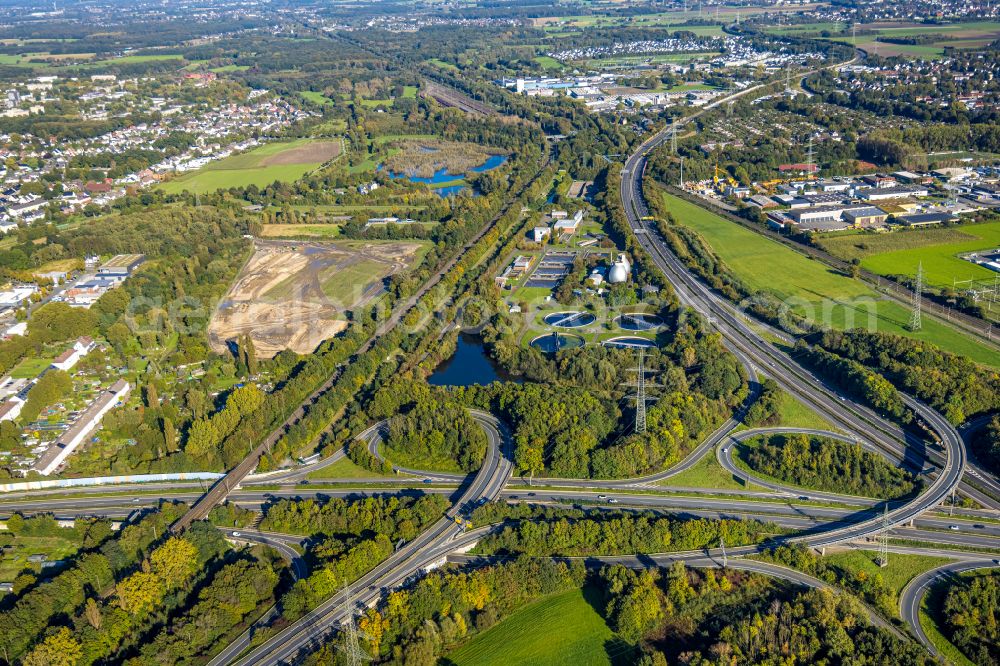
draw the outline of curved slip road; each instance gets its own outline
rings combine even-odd
[[[690,567],[697,568],[726,568],[757,573],[789,582],[808,588],[827,590],[836,594],[842,594],[841,590],[830,584],[803,572],[780,565],[762,561],[742,558],[729,560],[728,558],[708,556],[699,552],[685,552],[679,553],[640,555],[569,557],[554,557],[550,559],[567,562],[582,561],[588,568],[601,568],[606,566],[619,565],[633,569],[666,568],[677,562],[681,562]],[[448,562],[456,565],[477,566],[501,562],[510,558],[473,555],[456,554],[447,556]],[[870,622],[889,631],[899,638],[905,640],[904,635],[894,626],[865,604],[859,600],[859,604],[863,607]]]
[[[837,393],[823,381],[765,340],[747,322],[749,318],[745,314],[734,312],[732,307],[687,270],[647,219],[648,213],[642,195],[642,180],[648,153],[668,139],[670,126],[645,141],[627,160],[622,174],[621,195],[627,217],[638,241],[670,281],[681,301],[704,315],[722,334],[727,345],[741,352],[785,389],[811,406],[842,429],[890,450],[906,449],[899,441],[898,428]],[[964,443],[956,430],[936,411],[911,397],[903,396],[906,403],[941,437],[945,455],[940,469],[924,493],[889,513],[889,526],[905,524],[940,503],[958,487],[965,467],[966,453]],[[807,544],[822,547],[871,536],[882,531],[882,520],[871,519],[809,538]],[[686,124],[691,118],[676,123]]]
[[[927,636],[920,622],[920,610],[924,597],[933,585],[943,579],[954,577],[961,573],[981,569],[1000,567],[1000,560],[983,558],[949,563],[923,573],[914,578],[904,589],[900,596],[900,615],[916,637],[933,656],[939,660],[946,659]]]
[[[758,486],[769,489],[781,494],[797,496],[801,500],[813,500],[835,502],[859,502],[871,505],[880,504],[885,500],[805,488],[766,479],[738,465],[733,457],[736,445],[754,437],[783,434],[802,434],[833,439],[851,444],[859,444],[856,438],[829,431],[815,429],[774,427],[776,428],[758,428],[739,432],[730,436],[730,441],[725,443],[716,450],[716,457],[721,466],[736,477],[745,479]],[[885,457],[885,453],[876,447],[860,443],[865,449]],[[901,503],[889,501],[890,506]]]
[[[482,500],[489,501],[498,497],[512,471],[512,441],[506,426],[487,413],[475,411],[474,416],[487,433],[488,451],[482,467],[456,504],[452,506],[440,520],[353,583],[355,605],[359,607],[376,603],[383,588],[398,586],[413,574],[443,558],[451,548],[449,541],[463,533],[465,517]],[[234,663],[241,665],[282,663],[295,657],[302,649],[319,644],[327,635],[330,629],[344,619],[343,599],[336,595],[313,610]]]
[[[266,545],[274,549],[289,563],[294,580],[305,578],[308,574],[308,568],[299,551],[294,548],[292,544],[301,545],[305,540],[304,538],[290,535],[272,533],[240,528],[219,528],[226,540],[234,543],[259,544]]]

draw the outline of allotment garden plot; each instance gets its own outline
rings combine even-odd
[[[230,341],[249,334],[259,357],[270,357],[287,348],[299,353],[311,353],[319,343],[347,328],[344,312],[364,305],[383,293],[385,278],[410,268],[422,254],[426,245],[414,242],[342,242],[332,243],[258,240],[254,253],[214,313],[209,328],[209,336],[214,351],[223,352]]]

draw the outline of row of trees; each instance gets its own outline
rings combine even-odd
[[[908,423],[912,417],[895,386],[884,377],[858,361],[840,356],[815,346],[811,347],[801,340],[796,345],[796,356],[805,364],[829,379],[842,389],[863,402],[868,404],[881,414]]]
[[[282,598],[283,615],[294,620],[339,591],[342,587],[366,573],[391,554],[398,539],[409,540],[443,516],[450,503],[440,495],[422,495],[418,497],[387,496],[366,498],[333,499],[321,504],[312,500],[282,501],[269,508],[262,524],[263,528],[312,535],[306,557],[311,566],[311,574],[306,578],[298,580]]]
[[[556,517],[546,520],[523,520],[496,533],[484,537],[479,543],[478,550],[485,554],[514,554],[575,556],[650,553],[697,550],[717,545],[722,537],[726,544],[734,546],[758,543],[767,535],[778,531],[775,526],[748,520],[679,519],[647,513],[600,512],[579,517]]]
[[[366,535],[370,533],[384,534],[397,538],[412,539],[421,527],[429,524],[443,515],[449,506],[447,499],[437,494],[422,494],[416,497],[401,495],[391,495],[357,498],[331,498],[322,502],[315,500],[293,500],[283,499],[268,507],[260,527],[265,531],[306,535]]]
[[[814,576],[828,583],[837,585],[848,590],[875,608],[885,616],[891,618],[897,616],[899,604],[895,591],[885,581],[880,573],[870,574],[862,569],[853,571],[845,567],[834,564],[807,547],[797,544],[778,546],[763,553],[764,558],[782,565],[794,568]]]
[[[691,571],[678,561],[666,573],[661,569],[632,571],[618,565],[603,569],[596,581],[606,595],[606,618],[624,640],[639,644],[643,654],[638,663],[644,666],[664,666],[668,663],[681,663],[696,666],[731,666],[735,664],[777,665],[802,663],[909,664],[919,665],[929,663],[920,645],[903,640],[869,623],[864,609],[850,595],[836,595],[829,590],[808,590],[776,586],[763,576],[715,570]]]
[[[389,419],[388,434],[385,443],[389,457],[398,457],[408,465],[424,468],[428,464],[433,466],[440,461],[455,461],[462,470],[472,472],[481,466],[486,455],[488,446],[485,432],[461,405],[447,400],[417,399],[404,407],[404,412]]]
[[[25,664],[61,664],[72,666],[99,663],[176,664],[209,655],[222,638],[239,628],[246,618],[274,599],[281,567],[280,558],[261,549],[237,555],[231,551],[218,530],[199,522],[182,536],[156,538],[166,527],[155,513],[141,523],[126,527],[118,538],[105,543],[110,547],[124,539],[134,543],[136,530],[143,530],[141,546],[124,568],[110,568],[101,580],[88,560],[97,553],[90,553],[79,558],[86,585],[67,599],[59,615],[48,618],[44,637],[22,658]],[[31,597],[30,593],[18,600],[11,614]],[[180,509],[166,513],[173,519]],[[31,619],[45,621],[44,616]]]
[[[994,416],[984,429],[975,434],[972,442],[973,448],[980,457],[980,459],[986,462],[989,467],[995,470],[1000,469],[1000,416]]]
[[[832,439],[801,434],[779,434],[764,438],[754,438],[739,449],[744,460],[754,470],[796,485],[833,492],[889,499],[899,498],[911,493],[920,486],[909,473],[889,463],[880,456],[864,449],[860,444],[847,443]]]
[[[544,559],[522,558],[510,562],[463,572],[450,570],[432,572],[412,586],[390,592],[383,605],[365,612],[357,624],[365,636],[363,645],[379,662],[411,666],[435,666],[452,649],[476,634],[485,631],[524,606],[546,595],[579,587],[585,582],[586,572],[582,564],[569,565]],[[334,666],[340,663],[338,645],[330,642],[305,660],[307,666]]]
[[[193,663],[211,653],[228,637],[261,609],[274,601],[274,594],[279,582],[278,563],[263,557],[263,552],[256,557],[243,555],[219,569],[198,593],[195,603],[173,618],[139,648],[139,654],[131,659],[129,663],[163,666]]]
[[[828,351],[853,360],[885,376],[894,384],[924,400],[943,413],[948,420],[957,425],[972,417],[1000,410],[1000,377],[995,370],[979,365],[965,357],[910,338],[864,329],[854,329],[847,331],[825,331],[817,343]]]

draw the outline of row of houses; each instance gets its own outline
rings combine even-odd
[[[96,88],[86,93],[90,100],[128,98],[129,106],[147,114],[155,110],[161,115],[158,119],[127,126],[103,134],[66,143],[52,144],[44,137],[23,136],[20,149],[0,148],[0,180],[7,186],[0,193],[0,234],[15,231],[19,226],[43,219],[49,206],[54,206],[66,214],[80,211],[88,205],[104,206],[124,196],[130,189],[154,185],[170,174],[198,169],[209,163],[252,148],[311,114],[279,98],[266,97],[267,91],[253,89],[244,103],[223,104],[211,109],[196,109],[183,106],[167,106],[167,99],[151,97],[136,90],[126,90],[122,86],[135,80],[117,81],[112,74],[107,80],[94,81]],[[79,157],[89,157],[96,153],[115,155],[124,154],[138,149],[164,152],[163,160],[148,167],[113,180],[105,179],[94,182],[65,181],[57,196],[41,196],[21,190],[24,184],[42,182],[45,174],[73,166]],[[176,155],[168,155],[169,151],[157,142],[179,134],[195,136],[193,143]],[[5,142],[10,136],[0,136]]]

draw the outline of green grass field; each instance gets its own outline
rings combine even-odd
[[[557,60],[549,56],[537,56],[532,59],[545,69],[562,69],[563,65]]]
[[[11,66],[23,66],[27,67],[38,66],[42,66],[44,65],[33,64],[28,62],[28,55],[6,54],[0,54],[0,65]]]
[[[736,16],[745,17],[764,12],[802,11],[817,7],[823,3],[811,3],[802,5],[777,6],[772,4],[765,6],[720,6],[706,11],[703,17],[700,12],[690,11],[668,11],[635,16],[611,16],[604,14],[565,16],[553,16],[534,19],[535,27],[542,27],[548,32],[562,33],[569,27],[581,29],[596,27],[606,27],[624,26],[633,27],[656,27],[677,30],[689,30],[698,34],[722,34],[722,22],[729,23],[735,20]],[[719,25],[701,26],[682,25],[687,21],[698,18],[710,19],[714,17],[719,21]]]
[[[833,430],[832,426],[818,414],[786,392],[782,391],[778,411],[779,420],[778,425],[788,427]]]
[[[299,95],[308,101],[315,103],[324,105],[333,103],[331,99],[319,92],[315,91],[300,91]]]
[[[36,377],[50,365],[52,360],[51,358],[35,358],[31,357],[23,360],[11,371],[10,375],[14,378],[32,379]]]
[[[413,455],[390,447],[383,444],[381,448],[382,454],[396,467],[420,470],[454,473],[463,473],[456,460],[445,455],[435,456]]]
[[[713,451],[704,456],[691,468],[681,473],[657,483],[660,486],[679,488],[709,488],[723,490],[747,490],[746,485],[741,481],[736,479],[732,473],[724,469],[719,463]]]
[[[27,561],[27,557],[31,555],[47,555],[49,562],[69,557],[78,551],[78,547],[73,541],[56,536],[46,537],[18,536],[14,541],[12,549],[0,556],[0,581],[11,582],[21,570],[38,566]]]
[[[209,164],[202,168],[182,175],[166,182],[159,186],[165,193],[174,194],[186,190],[196,194],[212,192],[218,189],[253,185],[263,187],[276,181],[289,182],[297,180],[322,164],[327,160],[316,160],[287,164],[268,164],[269,159],[279,159],[282,154],[308,146],[313,140],[308,138],[291,141],[269,143],[240,154],[234,155]]]
[[[458,666],[602,666],[626,661],[632,650],[618,638],[594,607],[602,605],[601,592],[592,587],[555,594],[524,607],[504,621],[484,632],[447,656],[444,662]]]
[[[394,99],[360,99],[359,102],[362,107],[370,109],[380,107],[392,107],[394,104]]]
[[[918,264],[922,263],[926,282],[931,285],[952,287],[954,280],[981,279],[991,279],[997,274],[991,270],[960,258],[960,254],[1000,247],[1000,221],[964,227],[953,230],[969,237],[963,239],[957,234],[950,239],[941,234],[930,239],[945,242],[931,242],[921,247],[889,250],[863,258],[861,266],[880,275],[915,274]],[[908,232],[915,236],[924,232]],[[939,231],[954,231],[949,229]]]
[[[429,64],[431,64],[440,68],[445,69],[452,71],[458,71],[459,68],[454,64],[437,58],[433,58],[425,61]]]
[[[344,457],[326,467],[307,474],[307,479],[313,480],[346,478],[351,479],[374,478],[413,478],[411,477],[385,476],[358,466],[348,458]]]
[[[325,277],[321,283],[322,292],[334,303],[348,304],[356,302],[358,298],[357,289],[362,289],[384,275],[386,271],[386,264],[368,259],[361,259],[355,264],[341,268]]]
[[[84,66],[88,67],[111,66],[119,64],[129,64],[175,60],[179,61],[183,60],[183,56],[179,54],[151,54],[149,55],[135,55],[89,62]]]
[[[921,25],[910,23],[889,24],[883,23],[858,25],[858,29],[866,32],[853,39],[845,23],[820,23],[770,27],[766,31],[771,34],[788,36],[817,35],[825,30],[830,36],[820,38],[855,44],[858,48],[887,57],[897,55],[924,58],[942,56],[945,45],[960,49],[979,49],[1000,36],[1000,22],[990,21],[975,21],[939,24]],[[928,44],[896,44],[878,41],[877,37],[909,37],[921,35],[942,35],[941,39]]]
[[[936,623],[931,617],[927,606],[927,596],[925,598],[919,614],[919,619],[921,626],[928,638],[945,657],[949,663],[955,666],[977,666],[969,659],[941,633]]]
[[[340,225],[334,224],[267,224],[262,226],[261,236],[265,238],[306,238],[332,239],[340,236]]]
[[[212,68],[209,70],[214,73],[219,73],[236,72],[249,70],[250,66],[246,65],[226,64],[228,65]]]
[[[992,366],[1000,366],[1000,357],[994,349],[985,346],[941,322],[924,316],[922,331],[912,332],[906,328],[910,316],[908,308],[899,303],[886,299],[863,283],[841,274],[786,246],[680,198],[665,193],[666,206],[678,222],[699,232],[714,251],[751,289],[769,292],[786,302],[792,310],[818,323],[832,328],[873,327],[881,331],[919,339]]]
[[[823,560],[828,563],[856,575],[861,571],[869,576],[880,575],[897,598],[908,582],[921,573],[951,561],[950,558],[908,554],[891,554],[888,567],[880,567],[876,562],[879,553],[863,550],[852,550],[829,554]]]

